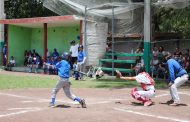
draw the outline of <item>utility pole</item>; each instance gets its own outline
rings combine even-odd
[[[2,57],[3,59],[2,51],[4,40],[4,24],[0,24],[0,65],[2,65],[2,59],[3,61]],[[4,0],[0,0],[0,19],[4,19],[5,18],[4,7]]]
[[[151,0],[145,0],[144,3],[144,61],[145,67],[147,72],[150,73],[150,52],[151,54],[150,50],[150,46],[151,44],[150,45],[151,30],[150,32],[151,28],[150,30],[151,24]]]

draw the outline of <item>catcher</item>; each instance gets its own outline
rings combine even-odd
[[[141,86],[142,90],[138,90],[137,88],[133,88],[131,91],[131,94],[133,98],[143,103],[145,107],[146,106],[149,106],[153,104],[152,100],[151,99],[155,94],[154,81],[149,74],[145,72],[145,68],[141,67],[143,68],[140,68],[137,76],[131,77],[123,77],[121,73],[117,70],[116,71],[117,74],[116,77],[122,79],[127,80],[136,81],[141,84]]]

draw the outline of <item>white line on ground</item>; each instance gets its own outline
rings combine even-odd
[[[43,108],[35,108],[31,109],[28,109],[16,112],[12,113],[11,113],[0,115],[0,118],[7,117],[11,116],[18,115],[30,112],[34,112],[47,109],[48,108],[41,109]],[[11,110],[11,109],[10,108],[10,110]]]
[[[134,111],[121,108],[112,108],[115,110],[125,112],[134,114],[139,115],[150,117],[161,119],[173,121],[180,122],[190,122],[190,120],[183,120],[175,118],[171,117],[173,118],[168,117],[155,115],[151,114],[143,113]]]

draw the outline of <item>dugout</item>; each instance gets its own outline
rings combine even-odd
[[[4,20],[0,20],[0,24],[6,24],[6,28],[7,37],[5,42],[6,42],[8,50],[7,53],[8,61],[12,55],[13,57],[14,55],[16,62],[16,66],[23,66],[24,58],[24,51],[27,50],[31,50],[35,49],[43,59],[46,59],[46,50],[47,48],[51,55],[51,52],[52,54],[54,48],[56,48],[60,55],[64,51],[68,52],[70,47],[70,43],[73,39],[74,40],[79,42],[83,40],[80,37],[81,33],[82,21],[77,18],[76,16],[70,15],[68,16],[62,16],[46,17],[30,18],[16,19]]]

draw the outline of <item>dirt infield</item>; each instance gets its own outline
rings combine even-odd
[[[72,89],[73,93],[82,97],[86,99],[87,105],[87,109],[83,108],[78,104],[66,98],[62,91],[59,92],[57,96],[56,108],[52,108],[48,107],[48,105],[50,98],[51,89],[32,89],[10,90],[0,90],[0,122],[64,122],[126,122],[145,122],[149,121],[156,122],[168,122],[172,121],[179,122],[190,122],[190,89],[183,89],[179,90],[181,99],[184,104],[177,107],[169,106],[165,104],[161,104],[159,103],[170,99],[168,92],[169,91],[159,90],[156,91],[156,96],[153,100],[156,104],[148,107],[137,104],[132,103],[134,101],[130,95],[130,89],[127,88],[123,89],[98,89],[82,88],[80,89]]]

